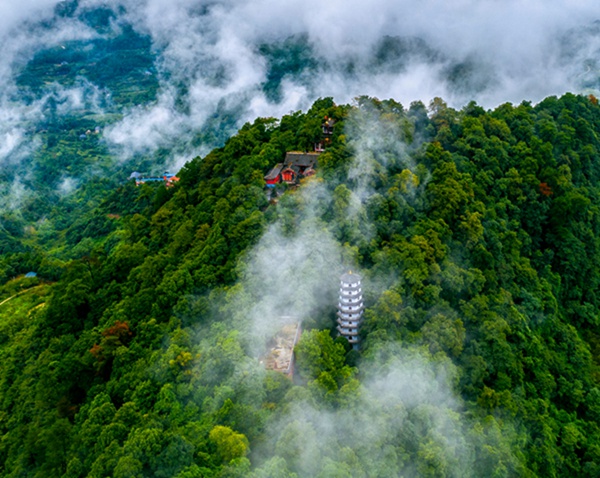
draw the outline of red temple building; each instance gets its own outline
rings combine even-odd
[[[322,140],[314,145],[314,152],[301,152],[295,151],[287,152],[283,163],[279,163],[264,177],[267,187],[274,188],[276,184],[283,182],[289,185],[296,184],[300,179],[312,176],[316,174],[317,160],[320,153],[324,152],[326,147],[331,143],[331,139],[334,130],[335,120],[326,116],[322,124]]]
[[[283,163],[279,163],[264,177],[267,187],[273,187],[277,184],[281,182],[281,171],[283,167]]]
[[[288,184],[292,184],[296,182],[297,173],[291,167],[287,167],[287,168],[283,170],[281,174],[282,180],[284,182]]]
[[[290,185],[295,184],[302,178],[312,176],[316,174],[317,160],[320,153],[314,152],[288,152],[283,163],[278,164],[264,177],[267,187],[273,187],[278,183],[283,182]]]

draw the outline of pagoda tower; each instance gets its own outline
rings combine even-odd
[[[337,318],[338,325],[337,329],[340,335],[346,337],[356,351],[358,348],[360,339],[358,334],[364,308],[363,301],[361,283],[361,276],[350,272],[343,274],[340,278],[340,285]]]

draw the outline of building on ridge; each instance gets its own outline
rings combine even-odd
[[[167,188],[172,186],[181,179],[168,171],[161,176],[151,177],[147,177],[141,173],[134,171],[129,177],[129,179],[134,179],[136,186],[149,182],[164,182]]]
[[[292,185],[297,183],[300,179],[312,176],[316,174],[317,162],[319,153],[311,152],[302,152],[292,151],[287,153],[283,163],[279,163],[264,177],[267,187],[272,188],[278,183],[283,182]]]
[[[319,153],[309,152],[297,152],[293,151],[286,153],[283,169],[281,172],[282,177],[282,181],[288,184],[293,184],[297,182],[302,178],[311,176],[316,174],[316,170]]]
[[[281,172],[283,168],[283,163],[279,163],[273,167],[269,173],[264,177],[266,184],[267,188],[274,188],[276,184],[278,184],[281,180]]]
[[[298,183],[300,179],[312,176],[316,174],[317,162],[318,156],[330,145],[333,134],[336,121],[332,118],[325,116],[321,127],[322,131],[322,136],[319,142],[314,143],[314,152],[309,152],[293,151],[287,152],[283,163],[279,163],[274,166],[264,178],[266,183],[266,188],[273,188],[280,183],[285,183],[289,185],[294,185]]]
[[[340,278],[340,285],[337,318],[337,329],[340,335],[346,338],[356,351],[359,347],[360,338],[359,335],[359,329],[362,319],[364,308],[362,293],[361,276],[350,272],[343,274]]]

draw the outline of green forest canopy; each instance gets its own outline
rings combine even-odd
[[[0,229],[0,365],[0,472],[3,476],[70,477],[230,477],[512,476],[600,476],[600,334],[598,286],[600,279],[600,108],[594,98],[568,94],[539,103],[505,104],[487,112],[473,102],[458,112],[436,98],[427,110],[419,101],[406,108],[394,101],[360,97],[352,107],[321,98],[307,111],[247,124],[223,146],[186,164],[175,187],[125,184],[113,190],[97,187],[86,191],[92,206],[54,211],[51,235]],[[317,231],[340,247],[339,265],[358,267],[365,279],[367,300],[360,355],[333,333],[335,302],[314,307],[297,350],[298,374],[294,381],[263,369],[253,353],[247,310],[271,292],[248,284],[253,249],[272,228],[291,241],[306,230]],[[307,150],[319,139],[324,116],[336,119],[332,142],[319,159],[318,177],[270,202],[265,193],[263,176],[291,150]],[[9,279],[30,270],[38,271],[38,278]]]

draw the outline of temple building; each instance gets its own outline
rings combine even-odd
[[[322,135],[319,142],[314,143],[314,152],[307,152],[293,151],[287,152],[283,163],[279,163],[274,166],[264,178],[266,183],[266,188],[275,188],[277,184],[284,183],[291,185],[296,185],[303,178],[309,177],[316,174],[318,155],[326,150],[324,149],[330,145],[334,130],[335,119],[325,116],[322,125]]]
[[[310,152],[287,152],[282,171],[281,172],[282,181],[292,185],[302,178],[311,176],[316,173],[317,162],[319,154]]]
[[[294,151],[287,152],[284,162],[278,164],[264,177],[267,187],[273,188],[277,184],[282,182],[291,185],[297,184],[300,179],[312,176],[316,174],[317,161],[319,154],[312,152],[301,152]]]
[[[364,308],[363,301],[361,283],[361,276],[350,271],[342,275],[340,279],[340,285],[337,318],[338,325],[337,329],[340,335],[346,337],[356,351],[359,347],[359,328],[362,321],[362,317]]]
[[[281,172],[283,168],[283,163],[279,163],[273,167],[269,173],[264,177],[267,187],[272,188],[277,184],[281,182]]]

